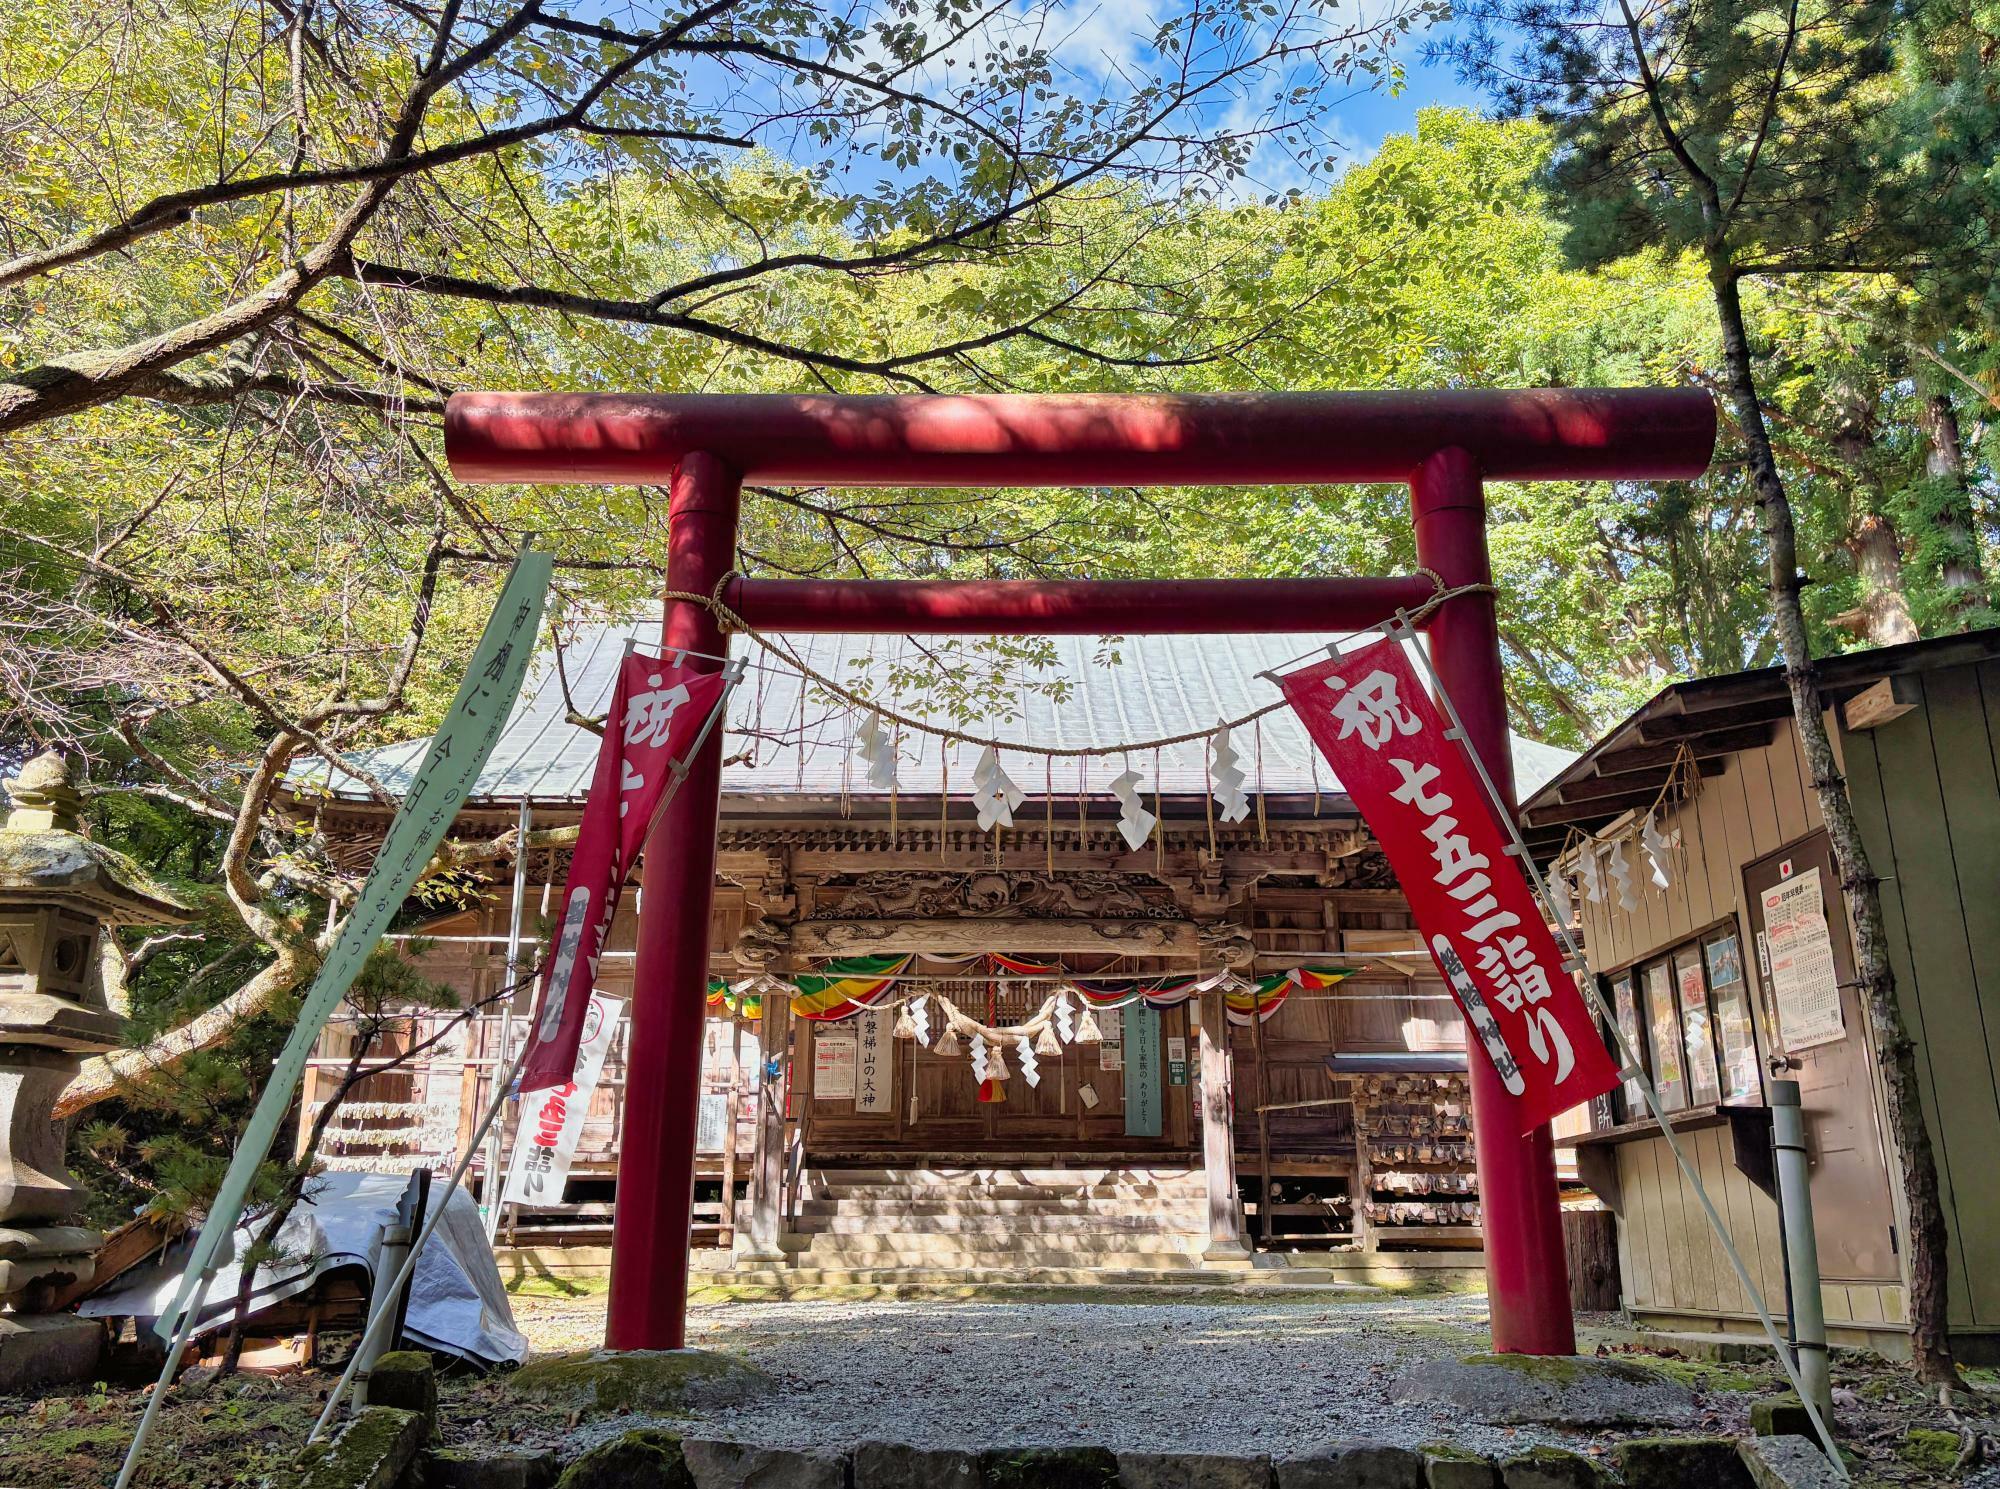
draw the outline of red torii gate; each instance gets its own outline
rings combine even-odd
[[[903,396],[456,394],[446,409],[446,446],[453,473],[466,481],[670,485],[668,590],[714,596],[757,629],[799,632],[1150,634],[1362,629],[1447,589],[1490,583],[1483,480],[1690,479],[1706,470],[1716,434],[1715,406],[1704,391],[1641,389],[1247,395]],[[1395,578],[1214,581],[977,582],[751,580],[732,573],[741,483],[921,487],[1408,484],[1420,574]],[[722,730],[713,731],[646,845],[606,1344],[615,1350],[683,1346],[698,1093],[721,778]],[[1549,1129],[1524,1136],[1490,1062],[1473,1056],[1469,1069],[1494,1350],[1565,1355],[1575,1348]],[[1436,669],[1508,807],[1515,802],[1493,597],[1479,589],[1445,600],[1426,621]],[[663,646],[722,656],[728,643],[711,610],[685,600],[666,601]]]

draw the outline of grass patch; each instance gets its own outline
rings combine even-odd
[[[286,1383],[253,1380],[183,1395],[177,1391],[162,1410],[142,1463],[142,1482],[202,1485],[206,1489],[250,1489],[295,1459],[319,1410],[318,1400]],[[0,1484],[50,1489],[100,1489],[114,1478],[134,1433],[145,1398],[138,1392],[0,1402]]]

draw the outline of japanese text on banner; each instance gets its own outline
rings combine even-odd
[[[1520,1100],[1524,1132],[1611,1088],[1618,1076],[1586,1003],[1567,970],[1522,869],[1509,855],[1511,836],[1499,821],[1463,744],[1446,738],[1447,724],[1399,641],[1383,641],[1284,676],[1283,691],[1382,846],[1435,961],[1506,1090]]]
[[[682,655],[677,663],[634,653],[622,660],[558,915],[553,949],[541,973],[538,1009],[519,1084],[526,1093],[571,1081],[597,967],[625,880],[638,856],[659,801],[724,695],[726,674],[691,670]]]

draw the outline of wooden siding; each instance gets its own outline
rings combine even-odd
[[[1637,909],[1625,913],[1608,883],[1604,903],[1578,902],[1590,964],[1599,972],[1630,966],[1722,924],[1739,936],[1760,1053],[1771,1049],[1770,1015],[1745,898],[1743,868],[1821,830],[1823,823],[1795,732],[1787,720],[1777,725],[1770,744],[1729,756],[1721,773],[1704,779],[1697,797],[1662,811],[1662,831],[1679,835],[1678,861],[1667,890],[1652,885],[1636,843],[1629,841]],[[1619,1247],[1625,1306],[1636,1311],[1683,1318],[1748,1319],[1755,1314],[1706,1220],[1694,1190],[1660,1138],[1636,1138],[1616,1148],[1620,1203]],[[1708,1126],[1684,1138],[1694,1165],[1771,1309],[1782,1312],[1785,1294],[1776,1205],[1736,1170],[1728,1128]],[[1828,1323],[1858,1327],[1897,1322],[1904,1316],[1901,1284],[1880,1279],[1829,1282],[1824,1290]]]
[[[1844,736],[1851,792],[1873,867],[1881,879],[1889,950],[1905,1017],[1917,1046],[1924,1112],[1933,1140],[1950,1237],[1949,1316],[1954,1328],[2000,1329],[2000,1187],[1993,1178],[2000,1147],[2000,867],[2000,662],[1909,675],[1921,706],[1874,729]]]

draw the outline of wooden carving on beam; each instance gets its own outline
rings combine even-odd
[[[859,875],[839,898],[814,910],[813,920],[890,920],[937,917],[1055,919],[1173,919],[1178,914],[1163,886],[1153,886],[1136,876],[1089,872],[1066,874],[998,870],[961,873],[938,871],[883,871]],[[1157,897],[1141,891],[1156,887]]]
[[[1136,918],[1092,920],[1027,919],[999,922],[989,918],[949,918],[806,920],[791,928],[789,948],[794,956],[815,958],[912,951],[954,954],[1001,951],[1030,956],[1070,953],[1195,956],[1204,950],[1195,923],[1176,919]]]

